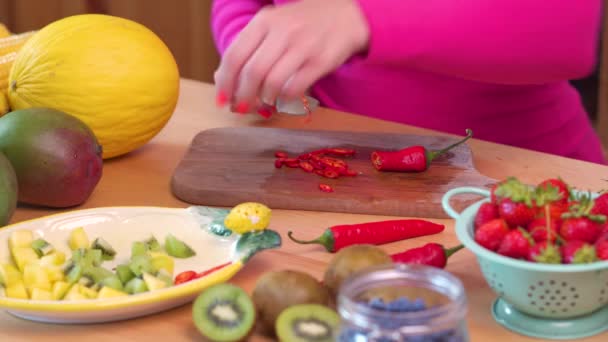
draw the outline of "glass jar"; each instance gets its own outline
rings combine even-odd
[[[427,341],[440,342],[468,342],[469,338],[466,324],[467,304],[464,288],[460,280],[448,272],[437,268],[421,265],[410,265],[398,264],[370,268],[347,279],[341,287],[338,296],[338,310],[342,321],[336,341],[343,342],[419,342]]]

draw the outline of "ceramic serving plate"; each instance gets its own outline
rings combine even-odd
[[[225,282],[235,275],[254,254],[262,250],[279,247],[281,243],[280,235],[271,230],[254,233],[236,234],[225,228],[222,223],[229,210],[200,206],[184,208],[138,207],[108,207],[73,211],[44,217],[7,226],[0,230],[0,262],[5,263],[11,261],[8,246],[8,239],[12,231],[23,229],[31,230],[35,237],[42,237],[66,254],[66,259],[71,256],[67,241],[71,230],[82,226],[91,240],[99,236],[108,241],[117,252],[114,260],[104,262],[104,267],[110,268],[129,260],[132,242],[145,240],[153,234],[162,244],[168,232],[188,244],[197,252],[195,256],[185,259],[175,258],[174,276],[185,270],[200,272],[228,263],[228,265],[199,279],[162,289],[124,297],[100,299],[64,301],[28,300],[0,297],[0,306],[14,316],[30,320],[51,323],[68,323],[72,324],[97,323],[129,319],[164,311],[190,302],[205,288],[216,283]]]

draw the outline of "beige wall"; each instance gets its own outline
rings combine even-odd
[[[38,29],[51,22],[66,16],[82,13],[104,13],[128,18],[142,23],[158,34],[162,38],[172,51],[179,65],[182,77],[186,77],[208,82],[212,82],[212,75],[217,65],[219,59],[214,45],[212,41],[209,22],[211,0],[50,0],[0,0],[0,22],[6,23],[13,32],[20,32],[34,29]]]

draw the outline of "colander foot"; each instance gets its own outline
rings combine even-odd
[[[517,310],[505,301],[499,298],[493,302],[492,311],[492,315],[497,322],[508,329],[526,336],[556,340],[576,339],[596,335],[608,330],[608,306],[588,315],[569,319],[554,319],[542,318],[528,315]]]

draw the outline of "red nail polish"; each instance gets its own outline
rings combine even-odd
[[[216,99],[216,103],[218,107],[222,107],[226,104],[227,100],[227,97],[224,92],[220,91],[217,95]]]
[[[248,111],[248,107],[249,107],[247,103],[245,102],[240,102],[236,107],[236,112],[243,114],[247,113]]]
[[[261,108],[259,109],[258,110],[258,114],[267,119],[271,117],[273,113],[272,113],[270,109],[266,108]]]

